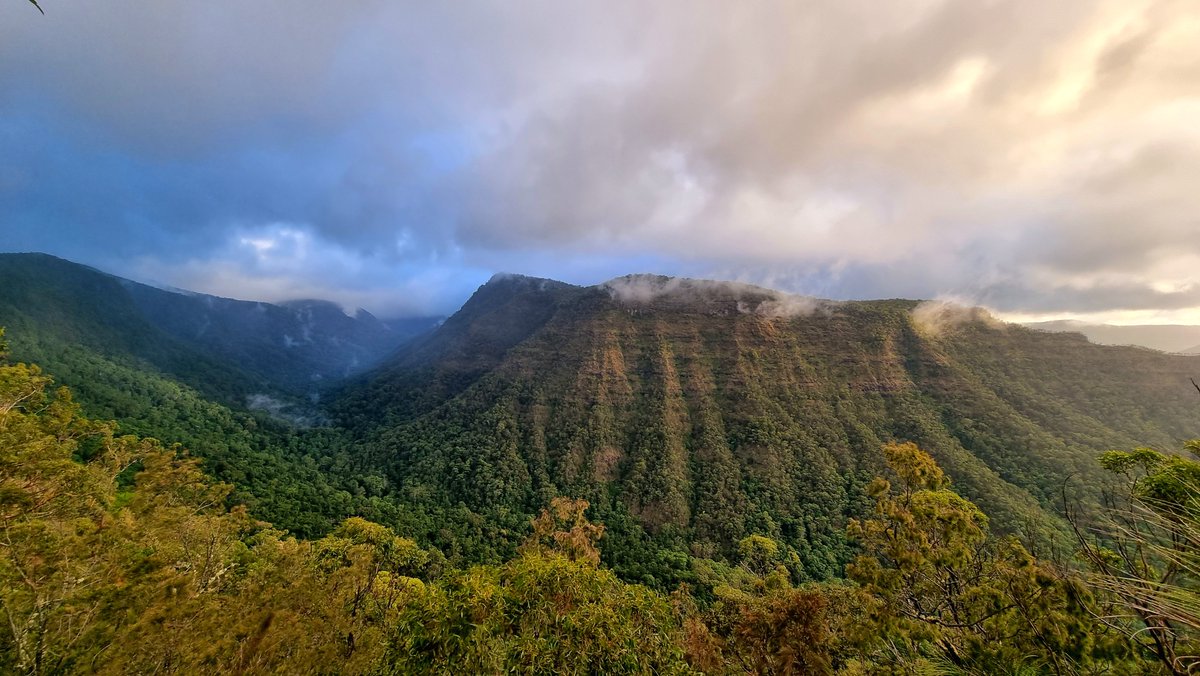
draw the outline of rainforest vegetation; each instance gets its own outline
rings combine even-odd
[[[900,300],[821,304],[741,285],[637,276],[590,288],[515,276],[493,278],[454,316],[363,370],[333,381],[329,365],[310,370],[338,341],[378,347],[396,339],[371,318],[320,320],[309,308],[255,307],[156,291],[48,256],[0,256],[0,321],[10,328],[0,373],[0,672],[7,673],[917,673],[1183,674],[1196,667],[1197,465],[1195,357],[1089,344],[1084,338],[1000,324],[977,312]],[[299,355],[293,334],[311,333],[312,344]]]
[[[1076,525],[1078,556],[1061,559],[1034,556],[1015,536],[994,533],[987,515],[958,492],[931,456],[910,442],[882,446],[886,467],[866,488],[872,507],[846,528],[855,555],[840,579],[805,582],[795,553],[764,534],[744,537],[727,560],[690,557],[677,566],[691,570],[690,581],[666,591],[624,581],[602,563],[606,525],[594,521],[585,501],[559,496],[510,535],[519,545],[507,560],[463,567],[406,533],[358,516],[345,519],[320,538],[298,538],[254,517],[225,484],[211,480],[185,450],[119,431],[116,425],[83,417],[71,394],[33,364],[0,364],[0,669],[10,673],[445,673],[986,673],[1188,673],[1196,665],[1200,514],[1200,462],[1143,449],[1105,454],[1097,463],[1124,481],[1104,519]]]

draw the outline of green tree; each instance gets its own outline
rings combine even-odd
[[[587,501],[561,497],[552,498],[550,507],[543,510],[539,516],[532,521],[533,532],[522,546],[520,551],[537,554],[556,553],[572,561],[583,561],[595,566],[600,563],[600,554],[597,543],[604,533],[604,525],[591,523],[584,515],[589,505]]]
[[[30,674],[85,672],[104,673],[317,673],[336,663],[344,673],[365,673],[379,668],[386,631],[410,597],[419,596],[438,558],[384,527],[357,517],[346,521],[325,539],[301,542],[252,519],[244,507],[226,508],[230,486],[209,481],[195,460],[179,457],[153,440],[114,435],[115,425],[84,419],[66,389],[49,393],[51,382],[36,366],[0,364],[0,672]]]
[[[688,673],[690,669],[684,657],[681,620],[670,602],[645,587],[623,583],[611,572],[597,567],[595,544],[601,529],[582,518],[587,502],[558,498],[534,523],[535,530],[517,558],[499,566],[480,566],[451,574],[408,603],[392,626],[385,662],[388,673],[444,673],[449,665],[465,673],[590,674]]]
[[[820,674],[833,673],[830,651],[834,638],[829,631],[828,600],[819,588],[790,588],[765,590],[753,594],[724,585],[716,590],[717,602],[703,613],[693,612],[685,624],[687,632],[685,641],[690,662],[709,674]]]
[[[1200,469],[1200,462],[1182,456],[1166,455],[1145,447],[1126,452],[1110,450],[1099,460],[1106,469],[1125,480],[1121,491],[1109,497],[1101,523],[1090,529],[1084,526],[1078,512],[1071,515],[1084,557],[1093,570],[1089,582],[1113,595],[1123,612],[1102,614],[1111,626],[1126,633],[1133,642],[1158,661],[1170,674],[1190,674],[1200,667]],[[1191,440],[1184,446],[1195,458],[1200,452],[1200,440]]]
[[[882,477],[870,485],[876,502],[873,518],[851,521],[848,534],[862,546],[862,553],[847,570],[849,577],[859,583],[868,600],[868,619],[858,631],[865,660],[874,661],[876,669],[906,671],[922,663],[937,663],[974,673],[1009,673],[1020,669],[1062,674],[1084,672],[1113,653],[1112,641],[1098,645],[1096,627],[1086,609],[1090,594],[1080,580],[1032,557],[1015,538],[990,536],[987,518],[976,506],[949,489],[949,481],[931,457],[911,443],[884,445],[885,459],[900,483],[897,491]]]

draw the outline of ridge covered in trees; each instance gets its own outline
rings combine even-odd
[[[14,321],[13,348],[18,358],[43,364],[73,390],[89,416],[118,420],[122,430],[183,445],[256,516],[301,537],[321,537],[351,515],[403,529],[462,565],[511,558],[527,521],[559,494],[589,500],[593,516],[606,524],[604,562],[622,578],[665,591],[697,579],[696,559],[731,562],[742,539],[759,533],[780,542],[795,580],[819,580],[838,575],[855,554],[844,527],[871,510],[870,482],[885,466],[879,447],[893,439],[912,440],[932,454],[962,492],[990,515],[992,526],[1041,551],[1059,550],[1073,537],[1062,508],[1063,489],[1096,508],[1110,479],[1093,459],[1109,448],[1173,448],[1196,434],[1189,381],[1198,358],[1089,344],[1078,336],[1044,333],[998,323],[974,311],[899,300],[832,304],[742,285],[637,275],[592,288],[512,275],[494,277],[438,329],[408,344],[377,369],[322,389],[319,405],[274,388],[220,353],[186,343],[141,321],[120,280],[56,259],[14,256],[0,288],[0,321]],[[248,410],[250,397],[273,399],[279,407]]]
[[[758,534],[739,541],[733,567],[710,561],[705,580],[665,593],[622,581],[601,563],[602,525],[588,519],[586,501],[556,497],[531,524],[516,555],[504,562],[462,568],[451,565],[442,553],[362,517],[349,518],[319,540],[297,540],[227,503],[230,487],[205,477],[196,461],[151,439],[119,434],[113,424],[84,418],[67,388],[51,389],[51,380],[36,365],[0,363],[0,668],[10,673],[443,673],[450,668],[476,673],[917,673],[1187,673],[1196,665],[1195,572],[1200,462],[1141,449],[1104,455],[1103,467],[1128,479],[1124,500],[1157,516],[1136,532],[1116,531],[1100,538],[1081,532],[1078,544],[1089,569],[1034,557],[1015,537],[995,534],[981,509],[958,494],[932,457],[910,442],[883,445],[886,471],[870,483],[871,513],[847,527],[858,552],[841,581],[795,585],[779,542]],[[1133,572],[1119,567],[1133,560],[1145,566]],[[1104,522],[1115,526],[1124,511]]]
[[[92,671],[310,672],[335,659],[349,672],[435,673],[454,662],[486,673],[563,671],[753,673],[1006,673],[1185,673],[1194,646],[1190,460],[1171,454],[1195,434],[1194,357],[1088,344],[1082,338],[1003,325],[976,311],[898,300],[831,304],[741,285],[639,276],[589,288],[518,276],[497,276],[439,328],[402,348],[374,371],[321,387],[319,404],[273,385],[219,351],[184,341],[139,319],[116,279],[92,271],[27,278],[11,265],[0,291],[0,323],[11,322],[13,363],[3,366],[7,386],[5,490],[14,563],[6,670],[36,673]],[[40,369],[18,363],[39,362],[72,391],[55,394]],[[32,564],[51,582],[28,590],[22,571]],[[20,497],[46,480],[54,499]],[[276,400],[270,410],[247,405],[254,394]]]

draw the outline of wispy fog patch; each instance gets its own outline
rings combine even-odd
[[[945,331],[967,323],[980,322],[992,327],[1000,327],[1005,324],[985,308],[967,305],[953,300],[930,300],[921,302],[911,312],[914,323],[918,329],[928,334],[937,335]]]
[[[790,318],[808,316],[821,312],[827,312],[835,304],[811,296],[807,296],[781,293],[777,298],[765,301],[760,304],[755,308],[754,313],[762,316],[774,318]]]
[[[683,300],[707,300],[721,298],[737,300],[760,300],[773,297],[779,292],[739,282],[715,281],[647,274],[631,274],[611,280],[601,285],[616,301],[628,303],[646,303],[668,297]]]
[[[303,410],[300,406],[283,401],[264,393],[256,393],[246,396],[246,404],[249,409],[263,411],[273,418],[301,428],[308,428],[325,424],[329,422],[322,416],[312,411]]]
[[[810,315],[830,306],[830,302],[807,296],[795,295],[739,282],[715,281],[642,274],[619,277],[601,285],[617,303],[633,306],[647,306],[668,307],[691,306],[729,314],[743,314],[774,318],[787,318]]]
[[[631,274],[611,280],[599,285],[607,291],[614,300],[624,303],[644,304],[664,296],[676,294],[680,291],[686,280],[682,278],[645,274]]]

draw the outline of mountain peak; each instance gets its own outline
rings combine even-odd
[[[486,287],[495,286],[515,286],[523,288],[534,288],[541,290],[551,287],[562,288],[572,287],[574,285],[551,279],[506,272],[497,272],[482,286]]]

